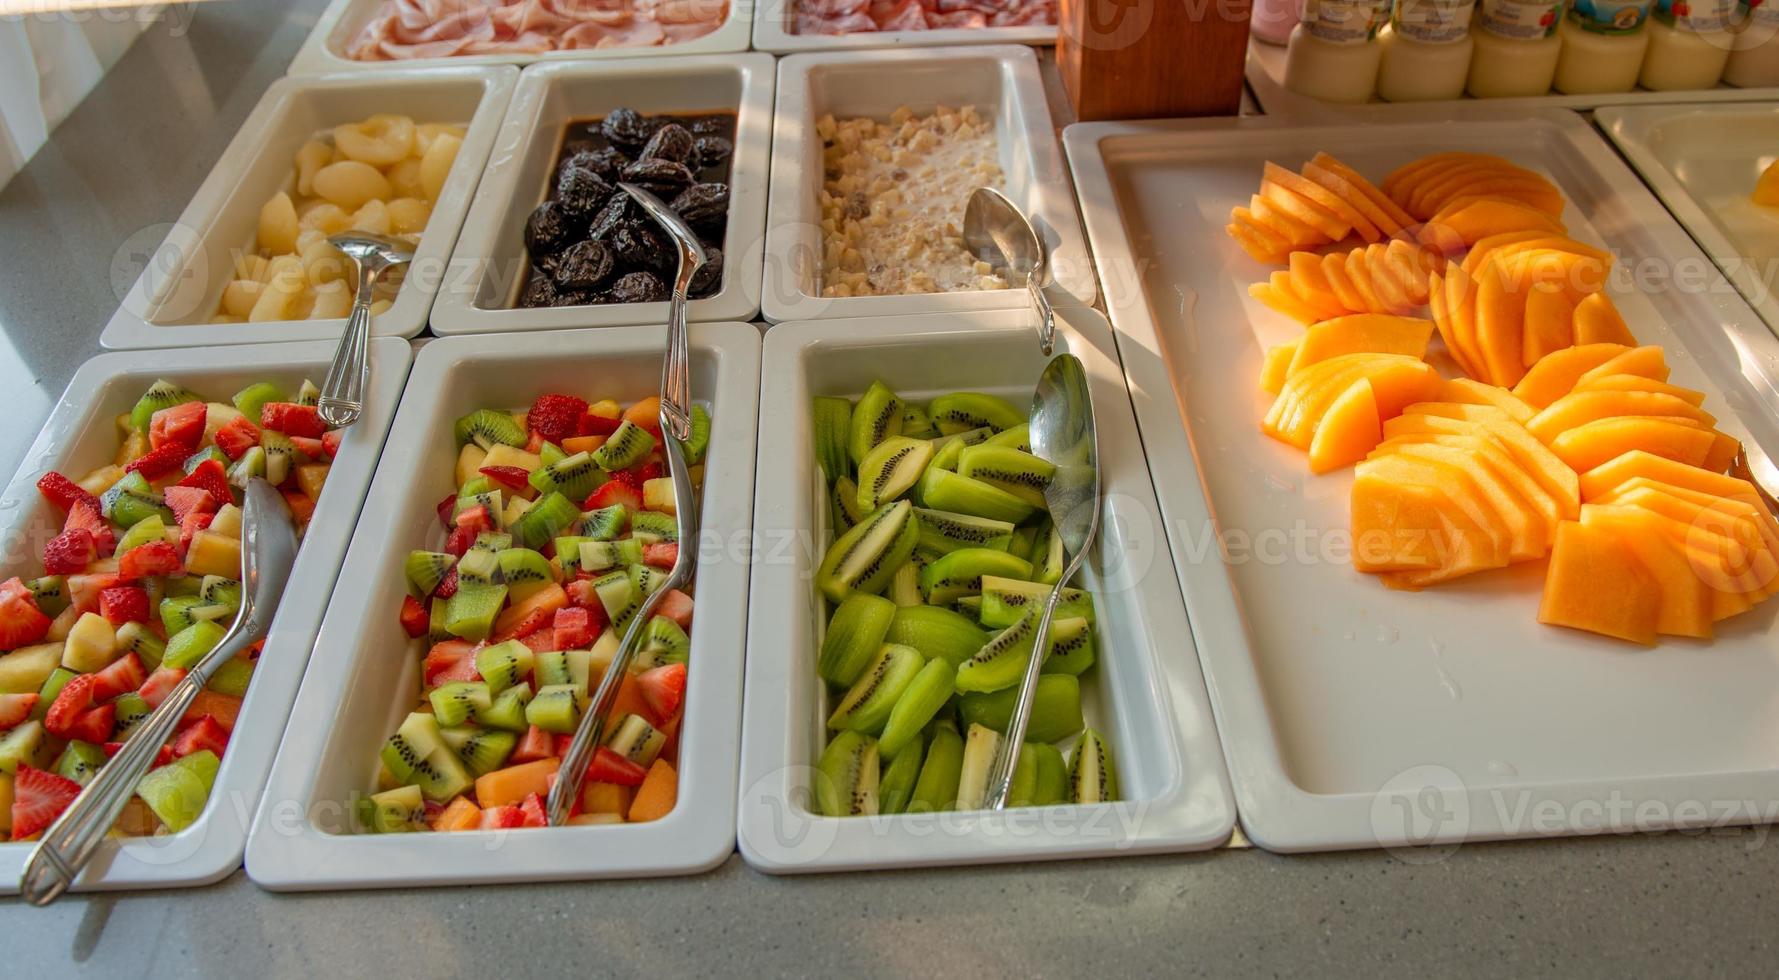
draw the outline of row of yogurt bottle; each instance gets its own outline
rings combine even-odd
[[[1742,87],[1779,86],[1779,0],[1393,0],[1301,0],[1301,19],[1297,0],[1256,0],[1252,22],[1256,38],[1273,43],[1289,43],[1285,85],[1295,92],[1334,102],[1364,102],[1376,97],[1392,102],[1455,99],[1466,93],[1479,98],[1538,96],[1555,91],[1571,95],[1625,92],[1637,87],[1661,91],[1709,89],[1721,83]]]

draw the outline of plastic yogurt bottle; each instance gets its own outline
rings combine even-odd
[[[1648,28],[1649,46],[1639,75],[1639,84],[1648,89],[1660,91],[1698,90],[1716,87],[1727,65],[1735,39],[1732,29],[1737,17],[1736,0],[1658,0]]]
[[[1285,84],[1293,92],[1333,102],[1362,104],[1374,96],[1382,52],[1377,40],[1385,0],[1306,0],[1302,22],[1294,29],[1289,40]]]
[[[1472,33],[1474,48],[1467,84],[1469,95],[1480,98],[1529,97],[1549,94],[1563,44],[1557,33],[1564,7],[1563,0],[1479,0]]]
[[[1456,99],[1462,95],[1468,77],[1473,47],[1469,29],[1475,0],[1397,0],[1389,23],[1380,31],[1378,45],[1383,49],[1376,90],[1382,99],[1395,102]]]
[[[1253,10],[1251,16],[1251,34],[1257,39],[1265,43],[1282,46],[1288,43],[1290,36],[1300,19],[1298,0],[1253,0]]]
[[[1740,22],[1734,41],[1734,49],[1729,59],[1722,79],[1726,84],[1746,88],[1779,86],[1779,0],[1740,0]]]
[[[1626,92],[1635,87],[1649,43],[1649,35],[1645,29],[1654,0],[1575,0],[1558,32],[1564,42],[1554,83],[1557,90],[1570,95]]]

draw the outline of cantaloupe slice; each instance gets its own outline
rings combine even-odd
[[[1263,167],[1263,183],[1270,181],[1314,203],[1337,218],[1347,228],[1341,234],[1330,236],[1337,241],[1351,231],[1368,243],[1378,241],[1382,236],[1378,228],[1360,211],[1343,198],[1316,182],[1268,161]]]
[[[1670,395],[1702,408],[1705,398],[1704,393],[1638,375],[1619,375],[1593,376],[1584,381],[1578,380],[1571,391],[1589,391],[1606,390],[1652,392]]]
[[[1645,452],[1633,451],[1592,469],[1580,476],[1581,497],[1585,501],[1592,502],[1631,480],[1639,477],[1717,497],[1746,501],[1759,499],[1754,486],[1746,481],[1686,465]]]
[[[1486,381],[1488,377],[1477,340],[1476,311],[1477,284],[1471,276],[1455,265],[1447,265],[1445,275],[1446,305],[1451,324],[1452,339],[1457,343],[1453,350],[1454,357],[1471,377]]]
[[[1381,312],[1371,308],[1362,294],[1348,276],[1346,269],[1346,256],[1342,254],[1331,254],[1323,257],[1321,270],[1331,290],[1346,310],[1354,313],[1373,312]]]
[[[1332,403],[1317,425],[1308,449],[1311,472],[1320,475],[1349,466],[1364,458],[1383,439],[1378,405],[1371,383],[1362,377]]]
[[[1467,200],[1486,198],[1510,200],[1546,213],[1554,219],[1560,219],[1567,205],[1560,191],[1543,178],[1529,172],[1503,173],[1496,171],[1467,173],[1461,178],[1430,189],[1425,196],[1429,205],[1436,209],[1449,207]]]
[[[1618,505],[1643,510],[1654,530],[1679,549],[1691,575],[1706,587],[1712,621],[1719,621],[1739,615],[1754,607],[1760,599],[1758,593],[1750,593],[1748,586],[1754,584],[1750,575],[1756,554],[1734,539],[1698,525],[1669,517],[1653,509],[1626,503]]]
[[[1436,461],[1464,472],[1490,507],[1496,519],[1508,535],[1507,557],[1510,562],[1534,560],[1544,556],[1554,532],[1533,500],[1524,496],[1511,484],[1505,480],[1477,454],[1436,443],[1398,443],[1389,451],[1405,456]]]
[[[1502,266],[1505,279],[1514,290],[1522,292],[1537,287],[1561,291],[1576,306],[1586,297],[1603,289],[1607,272],[1606,263],[1592,257],[1554,248],[1530,248],[1511,247],[1498,250],[1492,261]]]
[[[1327,243],[1325,234],[1257,193],[1251,197],[1248,206],[1255,220],[1274,230],[1276,234],[1297,247],[1305,247]]]
[[[1355,314],[1322,321],[1309,327],[1299,341],[1290,368],[1290,373],[1333,357],[1354,353],[1376,353],[1404,355],[1424,360],[1433,329],[1432,322],[1416,318],[1363,314]]]
[[[1552,353],[1533,366],[1513,389],[1516,396],[1536,409],[1542,409],[1573,390],[1582,376],[1627,352],[1630,348],[1617,344],[1594,344],[1574,347]]]
[[[1250,221],[1241,220],[1241,215],[1232,215],[1232,220],[1225,228],[1226,233],[1254,260],[1262,263],[1271,264],[1284,260],[1291,248],[1290,244],[1255,225]],[[1246,212],[1238,207],[1237,212]]]
[[[1561,223],[1545,212],[1519,202],[1501,198],[1476,198],[1454,201],[1427,220],[1418,233],[1418,238],[1423,244],[1449,254],[1460,251],[1490,236],[1512,231],[1542,230],[1555,235],[1561,235],[1565,230]]]
[[[1534,436],[1549,444],[1561,433],[1596,420],[1620,416],[1671,417],[1694,420],[1706,426],[1715,426],[1716,419],[1709,413],[1681,399],[1660,393],[1625,391],[1581,391],[1570,393],[1544,409],[1525,425]]]
[[[1476,342],[1479,365],[1485,372],[1484,380],[1503,387],[1511,387],[1521,379],[1527,370],[1522,358],[1524,317],[1524,297],[1513,290],[1505,278],[1500,264],[1492,263],[1483,270],[1477,285],[1475,308]]]
[[[1716,442],[1716,433],[1710,430],[1679,424],[1660,418],[1636,417],[1610,417],[1596,420],[1561,432],[1550,443],[1552,451],[1573,469],[1582,473],[1628,452],[1639,450],[1694,466],[1702,466]]]
[[[1382,187],[1385,192],[1415,218],[1424,220],[1437,210],[1437,205],[1429,205],[1426,200],[1428,189],[1438,187],[1456,177],[1462,179],[1462,175],[1511,171],[1517,168],[1505,159],[1490,155],[1459,152],[1449,152],[1424,157],[1398,169],[1387,176]]]
[[[1359,463],[1351,496],[1354,567],[1367,572],[1419,571],[1439,581],[1506,565],[1508,536],[1466,473],[1436,461],[1393,454]]]
[[[1586,297],[1576,308],[1574,324],[1576,343],[1581,344],[1610,343],[1635,346],[1637,341],[1608,294],[1602,291]]]
[[[1703,468],[1716,472],[1723,472],[1729,468],[1742,449],[1741,441],[1722,432],[1717,432],[1715,443],[1702,464]]]
[[[1330,308],[1338,311],[1334,315],[1338,316],[1346,310],[1333,290],[1322,270],[1324,257],[1314,252],[1297,252],[1290,255],[1288,272],[1292,283],[1293,291],[1322,308]]]
[[[1532,250],[1556,250],[1571,253],[1596,260],[1590,270],[1596,269],[1600,271],[1599,289],[1604,287],[1604,274],[1609,272],[1615,260],[1611,253],[1564,236],[1553,236],[1534,229],[1510,232],[1488,237],[1474,244],[1463,263],[1466,269],[1474,273],[1489,261]]]
[[[1324,318],[1325,311],[1316,308],[1292,290],[1288,274],[1282,271],[1273,273],[1270,282],[1250,284],[1249,294],[1264,305],[1300,323],[1309,324]]]
[[[1432,431],[1444,434],[1485,434],[1501,443],[1532,477],[1548,490],[1559,505],[1565,518],[1573,519],[1578,512],[1581,499],[1578,475],[1527,431],[1522,424],[1515,422],[1500,410],[1483,406],[1447,403],[1425,403],[1409,407],[1402,416],[1385,422],[1386,440],[1410,432]]]
[[[1298,340],[1267,349],[1262,367],[1260,383],[1261,389],[1269,394],[1278,395],[1287,380],[1292,362],[1298,347]]]
[[[1523,366],[1529,368],[1551,353],[1574,346],[1573,321],[1577,301],[1561,289],[1549,288],[1542,284],[1536,284],[1527,291],[1524,313],[1521,357]]]
[[[1602,498],[1599,503],[1642,508],[1669,518],[1672,534],[1698,550],[1711,555],[1709,583],[1713,590],[1738,593],[1751,606],[1779,592],[1779,528],[1774,527],[1772,515],[1741,501],[1714,497],[1638,478]]]
[[[664,760],[658,758],[652,764],[630,807],[627,819],[633,823],[655,821],[667,816],[675,807],[677,800],[677,774],[673,767]]]
[[[1450,403],[1471,404],[1493,407],[1499,409],[1516,422],[1525,423],[1535,415],[1535,411],[1507,389],[1468,378],[1446,380],[1437,397],[1437,401]]]
[[[1330,260],[1344,263],[1343,273],[1361,300],[1363,310],[1387,310],[1392,309],[1385,295],[1380,292],[1370,269],[1366,249],[1355,249],[1347,253],[1330,256]]]
[[[1382,442],[1372,454],[1378,456],[1400,451],[1405,447],[1416,444],[1431,444],[1460,450],[1475,456],[1488,465],[1491,471],[1531,507],[1542,524],[1542,547],[1547,550],[1553,539],[1556,526],[1561,520],[1574,516],[1574,505],[1560,502],[1551,491],[1534,479],[1504,445],[1487,432],[1479,431],[1473,434],[1446,434],[1434,431],[1399,434]]]
[[[1577,385],[1596,378],[1622,374],[1630,374],[1667,382],[1671,373],[1661,346],[1647,345],[1628,350],[1580,376],[1576,381]]]
[[[1713,607],[1710,593],[1681,547],[1656,526],[1661,516],[1635,507],[1588,505],[1582,509],[1581,521],[1586,526],[1616,537],[1632,554],[1637,562],[1656,584],[1660,592],[1655,628],[1659,634],[1708,639],[1713,636]]]
[[[1400,314],[1408,312],[1420,304],[1415,295],[1393,274],[1386,251],[1382,249],[1367,249],[1363,254],[1355,253],[1355,257],[1349,260],[1349,270],[1357,263],[1362,266],[1384,311]]]
[[[458,795],[430,822],[431,829],[440,832],[458,832],[479,829],[481,817],[481,809],[464,797]]]
[[[1308,449],[1317,426],[1330,407],[1357,379],[1371,379],[1381,418],[1395,417],[1404,405],[1423,400],[1437,390],[1439,377],[1432,368],[1416,358],[1400,355],[1357,353],[1343,355],[1313,364],[1290,377],[1263,423],[1263,432],[1300,449]]]
[[[1314,229],[1328,241],[1339,241],[1352,230],[1351,225],[1335,213],[1273,180],[1267,179],[1262,182],[1260,196],[1292,217]]]
[[[517,805],[533,793],[546,798],[550,790],[551,780],[560,767],[560,760],[552,757],[492,771],[477,778],[475,791],[478,804],[484,809],[500,806]]]
[[[1586,631],[1647,646],[1654,645],[1662,595],[1660,588],[1627,545],[1614,532],[1576,522],[1564,522],[1559,528],[1549,564],[1538,618],[1541,623]]]
[[[1342,193],[1343,197],[1367,213],[1367,217],[1387,236],[1394,236],[1415,220],[1404,211],[1384,192],[1343,162],[1324,152],[1318,154],[1304,170],[1305,176],[1323,183],[1332,190],[1337,190],[1311,170],[1317,168],[1345,183],[1346,187],[1358,192],[1357,197],[1350,193]],[[1372,207],[1366,211],[1367,202]]]
[[[1387,175],[1379,186],[1387,194],[1400,203],[1399,190],[1447,167],[1458,166],[1481,161],[1508,162],[1499,157],[1458,151],[1449,151],[1441,153],[1425,155],[1397,168]]]

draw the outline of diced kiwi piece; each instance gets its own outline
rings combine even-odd
[[[989,772],[1004,736],[981,725],[970,724],[966,733],[961,771],[957,790],[956,809],[964,811],[981,809],[985,801]]]
[[[107,758],[101,746],[78,740],[74,740],[69,742],[52,766],[52,771],[56,774],[84,785],[93,777],[104,764]]]
[[[377,834],[406,833],[424,828],[425,804],[423,791],[418,785],[407,785],[375,794],[369,797],[366,812],[368,829]]]
[[[1038,510],[1033,505],[999,487],[931,465],[923,474],[916,494],[924,508],[963,514],[1011,523],[1017,525],[1031,518]]]
[[[882,768],[879,789],[879,812],[883,814],[897,814],[905,811],[913,793],[921,769],[924,756],[924,744],[917,730],[914,742],[903,747],[898,755],[889,757],[888,765]],[[881,756],[884,752],[880,741],[879,750]]]
[[[594,461],[591,453],[579,452],[552,463],[541,466],[530,474],[529,484],[541,494],[558,492],[574,501],[584,500],[607,479],[604,472]]]
[[[1070,762],[1069,779],[1070,800],[1076,803],[1114,802],[1119,798],[1115,763],[1110,746],[1098,732],[1090,728],[1084,731],[1077,742]]]
[[[242,598],[242,587],[238,580],[216,575],[208,575],[201,580],[199,595],[207,604],[222,605],[235,609],[239,608]]]
[[[816,583],[829,600],[839,603],[853,592],[880,593],[898,568],[912,555],[918,536],[911,502],[899,501],[880,508],[855,527],[842,534],[830,547],[816,573]]]
[[[626,509],[621,503],[582,514],[576,526],[578,535],[597,541],[613,541],[626,532],[629,520]]]
[[[1068,802],[1070,790],[1067,762],[1059,749],[1049,743],[1029,742],[1025,746],[1032,754],[1034,766],[1034,777],[1030,805],[1042,806]]]
[[[962,450],[970,446],[981,444],[994,436],[994,430],[986,427],[981,427],[939,437],[932,440],[935,450],[935,455],[931,466],[955,472],[961,457]]]
[[[857,480],[860,510],[868,512],[909,492],[917,483],[934,455],[931,444],[924,440],[895,436],[884,440],[872,449],[859,466]]]
[[[607,437],[607,441],[591,454],[592,461],[605,471],[612,472],[632,466],[641,461],[657,447],[657,441],[651,432],[626,419]]]
[[[69,606],[69,594],[65,578],[61,576],[44,576],[26,583],[32,593],[35,604],[40,612],[53,619],[61,614]]]
[[[942,435],[934,425],[924,406],[905,401],[901,435],[926,440]]]
[[[936,658],[925,663],[896,700],[880,735],[880,753],[893,760],[919,743],[920,733],[953,696],[956,668],[947,660]]]
[[[320,390],[313,382],[305,378],[301,383],[295,400],[295,404],[313,407],[318,406],[320,397]]]
[[[851,730],[871,735],[881,731],[897,701],[907,689],[926,662],[917,651],[909,647],[886,644],[862,673],[836,707],[827,722],[829,728]]]
[[[146,433],[149,429],[154,414],[164,409],[191,402],[202,401],[201,397],[178,384],[167,380],[157,380],[140,398],[130,412],[130,424],[136,431]]]
[[[506,550],[514,545],[512,535],[502,532],[484,532],[477,535],[469,550],[494,553]]]
[[[961,692],[982,692],[995,691],[1016,684],[1023,675],[1035,639],[1040,612],[1034,609],[1024,614],[1015,625],[999,633],[970,658],[958,666],[957,689]],[[1063,646],[1072,649],[1074,642],[1091,630],[1084,618],[1053,620],[1048,638],[1050,653]],[[1072,672],[1059,666],[1058,673]]]
[[[449,728],[464,724],[478,711],[484,710],[492,706],[492,695],[488,684],[480,682],[459,681],[447,683],[430,691],[428,697],[439,725]]]
[[[920,572],[923,566],[912,559],[897,569],[886,589],[885,595],[898,607],[924,605],[925,597],[920,588]]]
[[[985,575],[981,581],[982,600],[979,619],[984,627],[1003,629],[1012,625],[1029,609],[1042,609],[1053,587],[1009,577]],[[1054,615],[1056,619],[1083,618],[1092,623],[1095,617],[1093,602],[1090,594],[1080,590],[1064,588]]]
[[[443,741],[438,720],[431,714],[416,712],[408,715],[395,735],[388,740],[380,754],[383,764],[399,783],[419,786],[427,799],[443,803],[469,787],[471,779],[456,755]]]
[[[553,492],[544,496],[522,514],[508,529],[520,546],[535,550],[541,549],[552,539],[572,527],[581,518],[581,512],[576,504],[560,493]]]
[[[641,670],[672,663],[686,663],[689,658],[690,646],[689,637],[676,622],[663,616],[654,616],[644,629],[643,645],[638,655],[637,669]]]
[[[247,691],[256,668],[255,661],[236,656],[220,665],[207,688],[214,692],[234,697],[244,697]]]
[[[514,685],[531,673],[535,658],[534,652],[522,642],[515,640],[509,641],[484,648],[476,653],[476,670],[483,678],[490,693],[497,694]]]
[[[546,686],[568,684],[572,683],[566,651],[549,651],[536,654],[533,669],[533,682],[541,688]]]
[[[955,729],[948,723],[935,725],[913,793],[905,812],[938,812],[954,809],[961,775],[964,747],[963,739]]]
[[[549,561],[540,552],[526,548],[514,548],[499,552],[496,558],[500,579],[508,586],[510,600],[516,603],[523,601],[554,582],[555,576]]]
[[[646,598],[664,587],[668,577],[666,573],[647,565],[639,564],[631,564],[626,571],[637,590],[638,597]]]
[[[916,508],[915,515],[919,528],[918,549],[942,555],[965,548],[980,548],[1008,552],[1016,527],[1010,522],[927,509]]]
[[[695,465],[703,461],[710,445],[712,423],[709,415],[701,405],[694,404],[691,411],[690,430],[687,440],[683,444],[688,464]]]
[[[667,739],[666,735],[649,724],[647,720],[636,714],[630,714],[622,718],[605,745],[616,753],[645,768],[652,764],[665,746]]]
[[[855,731],[841,731],[830,740],[818,763],[812,786],[818,810],[824,815],[834,817],[873,815],[878,812],[878,790],[881,774],[876,740]]]
[[[195,471],[199,466],[208,461],[214,461],[225,468],[229,465],[231,461],[226,454],[214,446],[207,446],[200,449],[185,459],[182,464],[182,470],[188,475]],[[230,501],[218,501],[219,506]]]
[[[882,597],[856,592],[844,600],[837,608],[827,627],[818,661],[818,674],[829,683],[837,686],[850,687],[879,652],[896,614],[896,604]]]
[[[614,628],[622,630],[640,607],[643,598],[629,574],[624,571],[616,571],[594,580],[593,587]]]
[[[208,800],[209,788],[202,776],[191,768],[179,764],[183,759],[150,771],[138,783],[136,792],[169,830],[178,833],[197,821]]]
[[[591,539],[578,536],[562,536],[554,539],[551,546],[554,550],[555,562],[566,577],[573,578],[581,566],[580,546],[584,543],[589,543]]]
[[[487,639],[505,602],[508,588],[504,585],[485,584],[465,581],[459,584],[458,591],[447,601],[446,618],[446,629],[452,635],[472,642]]]
[[[631,518],[632,536],[643,544],[674,543],[678,541],[678,523],[674,516],[662,513],[649,511],[640,511]]]
[[[404,563],[404,573],[411,595],[421,600],[432,595],[459,560],[451,554],[417,550],[410,553]]]
[[[859,507],[859,495],[857,486],[850,477],[842,476],[835,480],[830,495],[834,528],[835,533],[843,533],[857,525],[866,514]]]
[[[1026,453],[1032,453],[1030,442],[1030,424],[1021,424],[996,433],[985,440],[983,444],[1014,449]]]
[[[985,548],[961,548],[945,554],[924,568],[921,573],[921,587],[930,605],[950,605],[965,596],[980,594],[983,580],[987,576],[1007,578],[1024,578],[1031,573],[1031,564],[1004,551]]]
[[[187,670],[193,668],[225,638],[227,629],[210,621],[197,621],[169,638],[163,658],[164,666]]]
[[[134,523],[117,542],[115,555],[121,556],[137,548],[150,543],[166,541],[166,526],[158,513],[153,513]]]
[[[847,449],[849,457],[854,464],[861,464],[875,447],[887,439],[901,435],[903,420],[903,401],[882,381],[874,381],[854,407],[850,417]]]
[[[472,775],[479,777],[502,767],[517,745],[517,736],[509,731],[463,728],[448,728],[441,731],[441,737]]]
[[[135,654],[147,670],[151,671],[159,667],[164,658],[166,644],[143,623],[131,622],[119,627],[116,634],[118,646],[121,651]]]
[[[39,720],[27,720],[8,731],[0,733],[0,773],[16,775],[20,764],[32,764],[44,740],[44,730]]]
[[[459,498],[476,497],[490,493],[498,489],[490,478],[478,474],[465,481],[458,489]]]
[[[571,685],[542,686],[525,708],[526,723],[555,734],[572,734],[578,725],[579,713],[577,690]]]
[[[527,685],[520,684],[507,688],[498,694],[489,708],[477,712],[475,721],[482,726],[520,733],[526,732],[529,726],[525,718],[524,709],[532,697],[532,689]]]
[[[265,452],[266,462],[265,479],[274,486],[279,486],[287,480],[296,466],[307,460],[287,435],[277,431],[268,429],[261,433],[260,448]]]
[[[1061,741],[1082,730],[1084,725],[1079,682],[1073,675],[1050,675],[1039,676],[1026,736],[1028,741],[1051,743]],[[958,717],[966,725],[976,724],[1002,733],[1008,727],[1018,692],[1017,686],[985,694],[965,694],[957,700]]]
[[[270,382],[258,382],[248,386],[235,394],[232,400],[234,407],[253,424],[259,425],[262,419],[264,405],[272,403],[288,403],[289,399],[283,390]]]
[[[119,697],[114,703],[116,707],[115,724],[112,740],[121,742],[126,740],[133,729],[143,721],[152,710],[144,698],[135,692],[127,692]]]
[[[183,597],[201,597],[202,585],[202,580],[194,576],[187,575],[166,579],[162,582],[162,598]]]
[[[1097,656],[1093,628],[1082,618],[1064,619],[1053,619],[1050,652],[1041,669],[1043,674],[1066,674],[1081,676],[1095,661]]]
[[[479,409],[459,419],[454,425],[454,434],[459,445],[472,442],[486,451],[496,445],[526,446],[527,435],[510,414],[488,409]]]
[[[254,479],[263,479],[268,477],[268,455],[265,449],[259,446],[250,447],[229,469],[227,476],[229,484],[239,488],[244,488]]]
[[[449,600],[434,598],[428,606],[429,616],[427,643],[436,644],[451,639],[452,635],[447,628],[449,623]]]
[[[460,493],[453,507],[453,519],[477,507],[485,508],[492,519],[498,522],[504,511],[505,498],[501,490],[492,487],[468,493]]]
[[[849,399],[823,396],[814,398],[812,404],[812,433],[817,461],[830,483],[851,473],[851,461],[848,448],[851,434],[852,405]]]
[[[498,554],[490,551],[473,549],[465,553],[456,566],[460,585],[467,584],[491,585],[498,584],[500,569]]]
[[[594,573],[604,572],[617,567],[639,563],[642,559],[641,543],[630,539],[620,541],[582,541],[580,547],[579,568]]]
[[[173,516],[170,510],[159,504],[148,499],[130,494],[123,494],[115,500],[108,516],[113,523],[125,528],[132,528],[149,518],[156,518],[166,525],[173,523]]]
[[[33,717],[41,719],[47,716],[48,710],[69,682],[80,674],[68,667],[58,666],[45,678],[39,691],[39,699],[33,711]]]
[[[934,425],[944,434],[951,434],[987,426],[998,433],[1028,423],[1028,415],[1005,400],[993,395],[974,392],[958,392],[934,398],[928,408],[928,413]]]

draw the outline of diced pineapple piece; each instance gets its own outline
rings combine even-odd
[[[242,553],[240,541],[209,530],[197,532],[193,537],[186,558],[187,574],[198,575],[214,575],[237,580],[242,576]]]
[[[622,415],[622,407],[615,401],[607,399],[589,405],[587,413],[609,419],[619,419]]]
[[[507,498],[501,517],[501,527],[512,527],[518,519],[522,515],[533,506],[534,502],[515,495]]]
[[[497,444],[487,452],[484,461],[479,465],[488,467],[499,466],[509,466],[523,469],[530,473],[542,467],[541,457],[521,449],[501,444]],[[467,479],[460,471],[459,487]],[[473,471],[469,476],[477,475]]]
[[[217,512],[208,530],[213,534],[239,539],[241,533],[242,513],[239,508],[232,504],[225,504]]]
[[[47,679],[62,662],[63,644],[58,641],[21,648],[0,656],[0,694],[37,694]]]
[[[478,475],[481,468],[489,464],[485,461],[489,454],[473,442],[465,444],[460,451],[455,470],[456,485],[460,487]]]
[[[643,488],[643,506],[647,510],[677,515],[675,491],[671,478],[657,478],[646,481]]]
[[[114,460],[115,464],[120,467],[125,466],[149,452],[150,445],[146,434],[132,430],[124,439]]]
[[[116,631],[105,618],[95,613],[86,613],[80,617],[67,637],[61,661],[61,665],[79,673],[92,673],[103,669],[116,659],[119,653]]]
[[[314,501],[318,501],[322,493],[330,468],[330,464],[312,463],[297,467],[296,474],[296,481],[301,490]]]
[[[120,466],[108,465],[95,470],[88,474],[77,483],[80,487],[95,496],[101,496],[124,477],[125,472]]]

